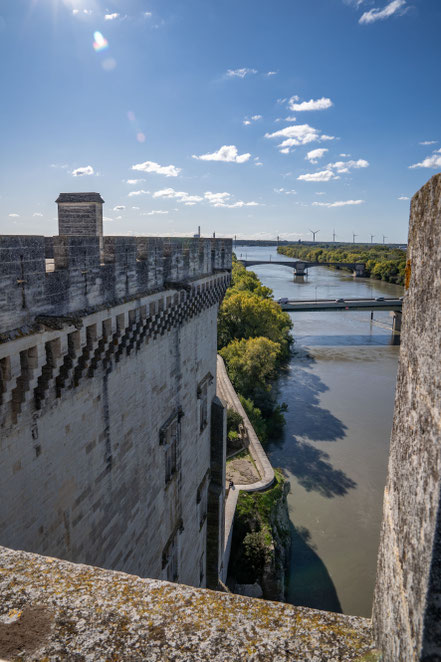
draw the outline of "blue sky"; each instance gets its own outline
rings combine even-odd
[[[440,121],[441,1],[433,0],[184,0],[0,0],[1,129],[0,232],[7,234],[57,234],[55,199],[60,191],[99,191],[105,199],[105,234],[192,234],[201,224],[203,235],[254,237],[310,238],[309,228],[321,230],[316,239],[330,240],[334,229],[338,240],[376,240],[406,241],[410,198],[441,166],[441,132]]]

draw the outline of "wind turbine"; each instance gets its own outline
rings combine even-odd
[[[384,235],[383,235],[383,246],[385,243],[385,239],[388,237]]]
[[[371,245],[373,242],[373,238],[376,236],[372,234],[370,236],[371,243],[370,241]]]
[[[312,233],[313,237],[313,242],[315,242],[315,238],[316,234],[320,233],[319,232],[319,230],[315,231],[314,231],[310,229],[308,230]]]
[[[333,231],[333,242],[335,243],[336,236],[335,229]]]
[[[352,233],[353,241],[353,243],[355,243],[355,239],[358,235],[354,233]]]

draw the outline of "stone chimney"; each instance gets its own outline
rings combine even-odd
[[[56,201],[58,205],[58,219],[59,235],[78,235],[82,236],[87,235],[91,235],[100,237],[100,244],[102,243],[103,229],[103,217],[102,206],[104,201],[99,193],[93,192],[84,192],[82,193],[61,193]]]

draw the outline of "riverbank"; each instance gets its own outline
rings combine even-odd
[[[322,243],[318,243],[307,246],[299,244],[278,247],[277,252],[288,257],[302,259],[306,261],[317,262],[363,263],[365,267],[365,277],[384,281],[400,285],[404,285],[406,270],[406,250],[380,245],[367,246],[354,244],[350,246],[346,244],[339,245]]]
[[[289,518],[287,503],[287,495],[289,491],[289,483],[281,473],[274,471],[236,392],[229,378],[222,358],[218,355],[217,372],[217,394],[227,407],[235,411],[241,416],[245,432],[247,458],[243,456],[242,461],[249,464],[249,471],[255,475],[258,480],[226,485],[227,495],[225,514],[225,542],[224,565],[229,562],[226,583],[232,592],[279,601],[285,601],[286,581],[286,574],[290,549]]]
[[[391,344],[391,332],[371,322],[369,312],[338,311],[298,313],[293,314],[295,344],[293,353],[277,381],[278,399],[287,403],[286,424],[281,437],[264,445],[273,466],[282,468],[291,485],[291,490],[287,497],[293,542],[289,560],[287,602],[365,616],[371,613],[382,508],[394,398],[396,371],[399,347]],[[403,295],[402,287],[372,279],[356,279],[348,272],[316,267],[303,279],[293,280],[292,268],[268,264],[254,267],[261,282],[272,289],[276,299],[283,297],[313,300],[317,297],[328,299]],[[242,257],[257,260],[281,259],[274,248],[248,246],[243,249]],[[389,313],[375,313],[375,320],[390,327]]]

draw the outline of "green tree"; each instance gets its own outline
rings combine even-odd
[[[259,337],[247,339],[234,340],[219,351],[225,361],[230,378],[237,391],[246,396],[251,396],[259,390],[270,391],[271,387],[268,382],[276,376],[276,369],[281,350],[280,344],[272,341],[265,337]]]
[[[277,303],[269,299],[261,299],[256,295],[245,291],[234,293],[224,300],[220,308],[218,319],[218,339],[220,348],[224,347],[234,340],[264,336],[281,346],[281,355],[287,355],[290,340],[289,331],[292,325],[289,315],[283,312]]]

